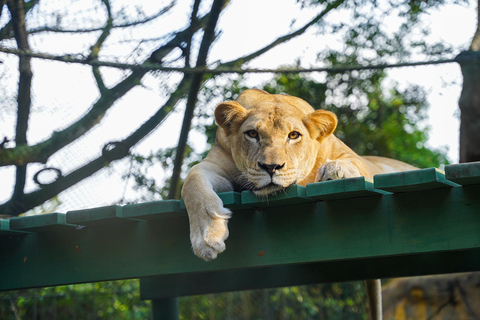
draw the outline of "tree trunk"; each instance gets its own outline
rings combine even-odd
[[[467,162],[480,161],[480,73],[480,51],[464,51],[457,58],[462,70],[463,78],[463,87],[459,101],[459,105],[461,113],[460,134],[460,162]]]
[[[467,162],[480,161],[480,70],[480,0],[478,0],[477,14],[477,28],[471,43],[470,50],[462,52],[455,59],[460,65],[463,76],[463,85],[461,95],[459,101],[459,107],[461,112],[460,135],[460,162]]]
[[[480,73],[480,51],[463,51],[457,58],[462,70],[463,78],[463,87],[459,101],[459,105],[461,113],[460,136],[460,162],[465,162],[480,161]]]

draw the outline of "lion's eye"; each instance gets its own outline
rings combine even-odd
[[[258,137],[258,132],[254,130],[249,130],[245,132],[246,135],[252,138],[253,138],[257,139]]]
[[[294,139],[298,139],[301,135],[300,133],[296,131],[293,131],[289,133],[288,138],[293,140]]]

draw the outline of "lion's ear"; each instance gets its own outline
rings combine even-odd
[[[304,123],[309,131],[311,137],[316,140],[320,142],[325,138],[333,133],[337,125],[338,121],[336,116],[332,112],[323,110],[317,110],[309,114],[303,119]]]
[[[248,110],[238,103],[234,101],[229,101],[221,103],[216,107],[215,112],[215,119],[218,125],[227,131],[229,134],[232,128],[232,125],[242,123],[246,118],[248,114]]]

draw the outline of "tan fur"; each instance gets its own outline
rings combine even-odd
[[[215,117],[219,127],[215,144],[205,159],[191,169],[182,190],[182,194],[190,220],[190,234],[192,246],[196,255],[205,260],[215,259],[217,255],[225,250],[225,241],[228,236],[227,220],[232,213],[223,206],[216,193],[237,189],[250,190],[256,194],[265,196],[273,194],[295,183],[303,185],[313,182],[363,176],[371,178],[376,174],[390,172],[411,170],[416,168],[396,160],[379,157],[360,157],[332,134],[338,122],[336,116],[329,111],[319,110],[315,111],[309,104],[300,98],[284,95],[272,95],[260,90],[245,90],[235,101],[224,102],[218,105],[215,111]],[[379,283],[374,281],[372,288],[378,292]]]
[[[226,248],[224,242],[228,235],[227,220],[232,212],[224,208],[216,193],[238,189],[247,189],[259,195],[269,195],[282,190],[294,183],[301,185],[319,181],[363,176],[371,178],[377,173],[412,170],[414,167],[396,160],[379,157],[360,157],[332,134],[337,124],[336,116],[330,112],[322,110],[315,111],[309,104],[300,98],[284,95],[273,95],[260,90],[245,90],[235,101],[224,102],[218,105],[215,111],[215,117],[219,126],[216,143],[203,161],[192,168],[185,182],[182,193],[190,219],[191,239],[194,253],[205,260],[213,259]],[[259,164],[282,166],[274,171],[272,176]],[[258,140],[245,134],[251,129],[258,133]],[[289,139],[288,134],[295,131],[302,135],[297,139]]]

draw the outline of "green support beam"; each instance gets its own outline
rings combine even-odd
[[[178,298],[163,298],[165,299],[152,300],[152,320],[179,320],[179,303]]]
[[[0,220],[0,290],[6,290],[121,279],[141,278],[142,298],[158,300],[153,307],[159,310],[169,310],[164,306],[174,303],[169,298],[186,295],[313,283],[471,271],[480,270],[480,171],[476,162],[470,170],[464,165],[445,167],[446,177],[440,170],[428,169],[405,173],[376,176],[373,182],[362,178],[349,179],[311,184],[306,187],[292,186],[283,193],[267,198],[257,198],[249,192],[220,194],[223,202],[235,212],[229,223],[230,236],[226,243],[228,249],[215,260],[207,263],[194,256],[190,247],[188,219],[183,204],[179,201],[165,201],[123,206],[113,206],[56,214]]]

